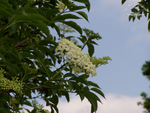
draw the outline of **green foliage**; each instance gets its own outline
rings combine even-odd
[[[148,95],[144,92],[141,93],[141,94],[143,101],[144,102],[138,102],[138,105],[142,105],[145,110],[144,113],[150,113],[150,95],[148,98]],[[146,76],[150,81],[150,61],[146,61],[144,65],[142,67],[142,72],[144,76]]]
[[[142,71],[144,76],[146,76],[150,81],[150,61],[146,61],[144,65],[142,67]]]
[[[58,39],[63,38],[70,40],[72,40],[72,38],[81,40],[82,46],[76,45],[82,49],[86,46],[88,47],[89,55],[91,58],[94,53],[94,45],[98,44],[93,40],[97,40],[101,39],[98,33],[95,33],[91,30],[86,29],[82,29],[74,20],[83,18],[88,21],[88,18],[85,12],[81,11],[84,9],[90,10],[90,5],[89,0],[74,0],[73,2],[68,0],[61,0],[61,3],[57,0],[16,0],[0,0],[0,66],[1,69],[5,70],[5,73],[1,72],[0,74],[4,81],[0,80],[0,112],[5,113],[10,113],[19,112],[23,109],[22,106],[25,105],[33,107],[33,110],[31,111],[25,108],[28,113],[34,113],[38,110],[43,113],[47,112],[43,110],[42,106],[36,107],[38,103],[31,103],[31,100],[38,98],[42,98],[51,109],[51,113],[57,112],[58,113],[59,111],[57,107],[60,97],[64,96],[69,103],[70,99],[70,93],[74,93],[80,96],[81,100],[87,98],[91,104],[91,113],[96,112],[97,108],[97,102],[101,102],[99,96],[105,97],[97,84],[91,81],[88,81],[89,75],[86,73],[79,74],[78,76],[73,73],[72,67],[67,65],[68,63],[63,61],[64,58],[60,57],[60,55],[55,53],[55,50],[58,45]],[[58,23],[66,25],[79,33],[80,37],[76,38],[72,36],[65,37],[60,33],[61,29],[58,24]],[[94,59],[95,65],[99,66],[99,64],[106,64],[108,59]],[[5,81],[10,82],[6,84],[9,86],[15,84],[15,85],[21,82],[21,84],[17,90],[13,87],[10,87],[4,90]],[[49,27],[56,30],[59,36],[58,38],[57,38],[51,34]],[[60,6],[59,7],[60,3],[65,5],[64,7]],[[80,6],[75,4],[80,1]],[[11,84],[11,81],[15,81],[15,83]],[[65,30],[63,32],[71,32]],[[85,37],[83,34],[84,31]]]
[[[147,18],[148,24],[148,29],[150,32],[150,1],[148,0],[141,0],[141,1],[137,3],[138,4],[134,6],[131,10],[132,13],[129,15],[129,21],[133,20],[131,21],[133,21],[137,18],[139,21],[141,17],[144,16]],[[122,0],[122,4],[124,4],[126,0]]]

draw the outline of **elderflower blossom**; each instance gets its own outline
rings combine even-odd
[[[12,80],[11,81],[4,77],[3,73],[7,73],[2,69],[0,71],[0,79],[1,77],[0,82],[0,88],[3,90],[8,90],[12,89],[17,92],[19,93],[20,91],[22,93],[21,89],[23,86],[23,85],[22,81],[18,81],[18,78],[12,78]]]
[[[93,76],[95,76],[97,74],[95,66],[93,65],[88,56],[89,55],[84,54],[78,46],[77,46],[72,42],[66,39],[61,39],[55,51],[56,53],[60,52],[61,57],[65,57],[64,56],[66,57],[66,61],[70,64],[68,65],[71,65],[73,70],[74,70],[75,74],[83,72],[90,74]]]
[[[60,12],[65,9],[65,4],[63,2],[59,1],[58,2],[58,3],[56,7],[57,9],[58,7],[59,12]]]

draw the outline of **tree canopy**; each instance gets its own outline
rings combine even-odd
[[[93,57],[94,52],[94,46],[98,44],[94,41],[101,39],[101,36],[93,31],[85,28],[84,29],[73,20],[80,19],[84,19],[88,22],[88,15],[82,10],[85,9],[90,10],[90,4],[89,0],[21,0],[0,0],[0,78],[0,113],[17,113],[24,108],[22,106],[26,105],[34,108],[32,111],[26,108],[24,109],[29,113],[36,113],[38,109],[30,101],[40,98],[46,102],[46,106],[49,106],[51,109],[51,113],[57,112],[58,113],[59,111],[57,107],[60,97],[64,96],[69,103],[70,99],[70,93],[74,93],[79,96],[82,101],[85,98],[87,98],[91,105],[91,113],[96,112],[98,107],[96,102],[101,102],[99,96],[105,97],[99,86],[95,83],[87,79],[91,76],[96,76],[96,68],[100,66],[108,63],[111,58],[106,56],[107,57],[99,58]],[[61,31],[60,23],[66,25],[71,28],[78,32],[78,36],[65,36]],[[88,55],[84,54],[82,51],[87,45],[88,51]],[[55,30],[58,35],[54,36],[51,32],[50,28]],[[80,42],[79,44],[71,42],[73,40]],[[41,112],[44,113],[47,112],[41,108]]]

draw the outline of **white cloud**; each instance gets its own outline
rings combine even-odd
[[[137,103],[137,102],[141,100],[141,97],[132,97],[123,95],[115,94],[106,94],[106,100],[104,99],[102,99],[103,104],[99,103],[98,105],[99,107],[97,113],[142,113],[143,109],[142,110],[142,106],[138,106]],[[60,101],[58,105],[58,106],[60,113],[90,113],[90,108],[91,110],[90,103],[85,99],[81,102],[80,98],[76,96],[72,96],[72,98],[70,102],[68,103],[65,101]],[[48,107],[44,107],[47,108],[48,110]]]

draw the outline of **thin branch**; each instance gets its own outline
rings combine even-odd
[[[17,47],[18,47],[22,44],[29,40],[29,38],[26,38],[26,39],[19,43],[14,46]]]

